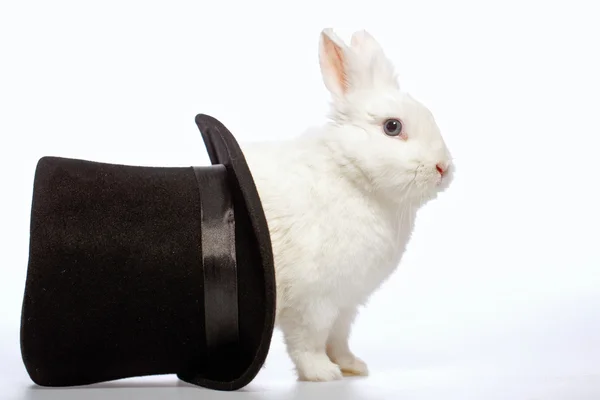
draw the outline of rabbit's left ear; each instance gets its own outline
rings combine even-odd
[[[335,34],[331,28],[326,28],[321,32],[319,44],[319,62],[324,83],[328,90],[336,97],[342,97],[347,93],[350,88],[349,65],[349,52],[347,47],[341,39]]]

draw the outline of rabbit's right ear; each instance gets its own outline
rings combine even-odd
[[[365,30],[355,31],[351,38],[351,47],[365,58],[369,58],[375,55],[379,54],[383,54],[383,50],[379,44],[376,40],[370,33]]]
[[[343,41],[335,34],[331,28],[327,28],[322,30],[319,43],[319,62],[324,83],[328,90],[336,97],[342,97],[346,94],[350,87],[349,74],[349,53],[347,48]]]
[[[351,49],[357,54],[357,62],[361,65],[365,65],[364,82],[369,82],[369,85],[376,86],[399,88],[396,74],[394,66],[387,57],[379,43],[370,33],[365,30],[361,30],[356,32],[352,35],[351,42]]]

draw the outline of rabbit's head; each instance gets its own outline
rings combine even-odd
[[[453,167],[450,154],[432,114],[427,107],[400,89],[394,67],[374,38],[364,30],[353,34],[349,47],[330,29],[326,29],[321,32],[319,47],[319,60],[324,83],[332,96],[331,113],[332,123],[327,136],[328,145],[344,165],[344,169],[356,179],[362,179],[372,191],[380,192],[395,201],[409,200],[417,202],[429,200],[449,185],[452,179]]]

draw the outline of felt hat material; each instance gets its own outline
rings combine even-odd
[[[74,386],[132,377],[173,373],[186,382],[215,390],[238,390],[252,381],[264,363],[270,346],[275,314],[275,284],[271,244],[266,220],[252,176],[235,138],[219,120],[206,115],[197,115],[196,120],[213,165],[194,167],[147,167],[112,164],[56,157],[43,157],[38,163],[34,176],[30,231],[30,249],[21,321],[21,351],[28,374],[40,386]]]

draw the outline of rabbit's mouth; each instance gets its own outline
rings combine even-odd
[[[445,191],[450,185],[454,179],[455,168],[454,164],[450,164],[446,170],[443,174],[439,174],[439,176],[437,184],[436,183],[437,191],[440,192]]]
[[[441,173],[437,170],[436,166],[430,166],[421,164],[414,170],[414,174],[410,182],[404,183],[406,191],[404,195],[408,199],[422,205],[436,198],[438,194],[446,190],[450,185],[454,178],[454,166],[450,165]]]

